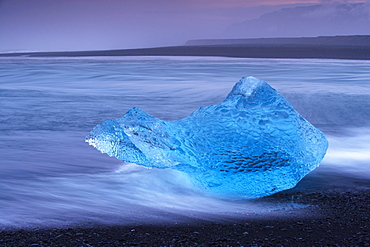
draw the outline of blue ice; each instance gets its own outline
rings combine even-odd
[[[290,103],[274,89],[264,81],[251,77],[244,77],[236,84],[223,102],[219,104],[200,108],[187,117],[174,121],[163,121],[137,108],[132,108],[121,118],[114,120],[108,120],[96,126],[86,138],[86,142],[102,152],[126,162],[135,163],[150,168],[171,168],[182,172],[188,176],[197,188],[218,196],[239,199],[247,199],[261,197],[294,187],[305,175],[318,166],[325,154],[328,146],[328,142],[322,132],[311,124],[296,112]]]

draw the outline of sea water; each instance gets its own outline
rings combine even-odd
[[[298,192],[319,191],[329,188],[346,188],[369,187],[370,175],[370,61],[329,60],[246,59],[224,58],[164,57],[37,58],[0,58],[0,228],[17,227],[51,227],[93,223],[117,224],[174,223],[196,218],[213,220],[232,215],[238,217],[276,212],[283,214],[290,210],[299,210],[302,205],[267,198],[256,201],[235,201],[216,198],[197,190],[185,176],[176,171],[165,169],[148,169],[132,164],[128,164],[100,153],[85,143],[84,138],[95,125],[105,120],[118,118],[124,115],[129,108],[138,107],[161,119],[174,120],[185,117],[199,107],[220,103],[238,80],[244,76],[254,76],[267,82],[285,96],[300,114],[325,133],[329,142],[329,149],[320,167],[309,174],[292,191]]]

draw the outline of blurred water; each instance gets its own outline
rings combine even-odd
[[[98,152],[84,142],[85,135],[97,124],[105,120],[119,118],[131,107],[138,107],[161,119],[172,120],[184,117],[199,107],[221,102],[235,84],[241,77],[251,75],[266,81],[286,97],[302,115],[327,134],[330,146],[327,155],[319,168],[308,175],[295,189],[299,191],[318,190],[329,187],[346,187],[360,186],[359,181],[370,181],[370,62],[364,61],[260,59],[145,57],[101,58],[50,59],[26,58],[0,59],[0,227],[57,226],[89,222],[128,224],[183,221],[189,218],[218,218],[222,215],[246,216],[256,214],[269,214],[303,207],[294,203],[263,201],[235,201],[213,198],[198,191],[181,173],[170,170],[150,170],[131,164],[126,164]]]

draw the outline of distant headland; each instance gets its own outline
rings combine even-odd
[[[210,45],[267,45],[271,45],[308,46],[331,46],[354,47],[370,47],[370,35],[354,35],[352,36],[328,36],[310,37],[288,38],[261,38],[239,39],[203,39],[191,40],[187,41],[185,45],[195,46]]]

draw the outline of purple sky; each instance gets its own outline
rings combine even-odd
[[[370,34],[370,16],[369,12],[370,0],[364,1],[345,1],[335,2],[328,0],[180,0],[0,0],[0,51],[75,50],[113,49],[126,48],[163,46],[184,44],[188,39],[219,38],[240,38],[290,36],[291,37],[325,35]],[[321,5],[312,9],[312,5]]]

